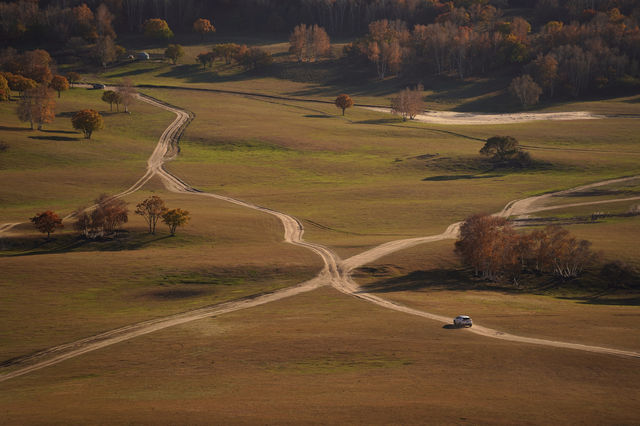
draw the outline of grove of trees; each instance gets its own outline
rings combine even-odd
[[[464,264],[473,268],[475,275],[487,280],[512,282],[517,285],[522,274],[528,272],[540,274],[550,274],[564,279],[577,277],[589,266],[595,262],[598,256],[590,249],[590,243],[585,240],[578,240],[566,230],[557,226],[551,226],[528,233],[516,231],[505,218],[480,214],[476,214],[466,219],[460,227],[460,236],[455,245],[457,253]]]
[[[304,24],[299,24],[294,29],[290,36],[289,41],[290,45],[289,52],[296,57],[299,62],[306,61],[313,61],[320,57],[327,56],[331,53],[330,39],[324,28],[314,25],[308,27]]]
[[[160,219],[167,225],[170,231],[171,235],[175,235],[176,229],[181,226],[185,225],[191,219],[188,211],[179,208],[173,209],[168,209],[162,199],[158,196],[154,195],[137,204],[135,213],[143,217],[147,224],[149,234],[155,234],[157,223]]]
[[[73,225],[74,229],[79,232],[85,238],[92,239],[101,238],[113,234],[117,239],[118,234],[118,230],[121,225],[128,222],[128,210],[127,203],[121,199],[102,194],[95,201],[95,206],[92,208],[80,208],[75,213],[76,220]]]

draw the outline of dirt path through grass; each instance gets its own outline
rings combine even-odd
[[[262,294],[128,326],[33,354],[5,361],[0,367],[10,372],[0,374],[0,382],[32,372],[98,349],[175,325],[256,306],[313,290],[323,285],[330,285],[342,292],[386,308],[450,324],[450,318],[406,307],[362,291],[350,277],[353,270],[388,254],[424,243],[457,238],[460,223],[451,224],[442,234],[388,242],[343,261],[331,250],[319,244],[303,241],[304,228],[298,220],[286,214],[229,197],[199,191],[164,169],[164,163],[176,157],[177,143],[182,133],[192,118],[188,112],[145,95],[138,95],[141,100],[176,114],[176,119],[166,128],[148,161],[146,173],[132,186],[114,197],[122,197],[138,190],[154,176],[159,176],[168,190],[172,192],[213,198],[256,210],[275,216],[282,222],[284,229],[284,240],[289,243],[310,249],[321,257],[325,265],[317,277],[299,285],[270,293]],[[517,336],[476,325],[467,331],[483,336],[522,343],[534,344],[606,354],[640,358],[640,353],[601,347]],[[521,215],[534,210],[533,205],[553,195],[562,195],[586,189],[638,178],[637,176],[595,183],[568,190],[510,202],[498,215],[502,216]],[[0,227],[1,234],[17,224],[5,224]]]
[[[476,113],[445,111],[426,111],[415,116],[415,121],[433,124],[470,125],[480,125],[509,124],[544,120],[545,121],[589,120],[605,118],[605,116],[597,115],[587,111],[536,113],[512,113],[498,114]],[[391,113],[391,108],[371,107],[364,107],[367,109],[379,112]]]

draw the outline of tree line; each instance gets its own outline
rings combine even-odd
[[[95,205],[88,207],[81,207],[74,212],[72,216],[74,220],[72,227],[83,239],[98,239],[108,237],[117,238],[122,225],[128,222],[129,216],[128,203],[119,198],[103,194],[94,200]],[[142,216],[148,226],[148,234],[155,234],[158,221],[162,221],[168,228],[171,235],[175,235],[177,228],[185,225],[190,219],[190,213],[180,208],[169,209],[159,196],[151,196],[136,205],[135,214]],[[39,232],[47,234],[47,241],[52,233],[64,227],[63,222],[59,215],[51,210],[48,210],[37,214],[29,219]]]
[[[532,31],[532,25],[521,17],[504,19],[500,10],[489,4],[474,3],[469,7],[451,7],[439,15],[434,23],[409,26],[406,21],[382,19],[369,24],[367,34],[346,46],[343,53],[354,63],[370,63],[380,79],[392,74],[407,72],[431,75],[446,74],[462,78],[481,75],[507,65],[523,75],[512,83],[511,91],[526,105],[536,103],[541,94],[549,98],[559,95],[576,97],[588,91],[617,86],[629,86],[640,87],[640,31],[637,15],[625,15],[617,8],[602,10],[585,10],[580,21],[565,23],[555,20],[547,22],[536,31]]]
[[[591,250],[591,243],[574,237],[566,230],[557,226],[550,226],[530,232],[517,232],[505,218],[480,214],[476,214],[466,219],[460,227],[460,236],[455,245],[455,249],[464,264],[472,267],[475,275],[487,280],[511,282],[517,284],[523,273],[547,274],[565,279],[577,277],[598,259],[598,255]]]

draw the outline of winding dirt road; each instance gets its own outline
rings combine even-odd
[[[308,242],[303,239],[304,228],[298,220],[284,213],[229,197],[199,191],[164,169],[164,163],[176,157],[178,140],[193,117],[189,112],[144,95],[139,95],[140,100],[176,114],[176,118],[165,130],[147,163],[147,169],[144,175],[128,189],[114,196],[119,198],[141,189],[154,176],[160,177],[168,191],[213,198],[276,216],[284,226],[284,241],[311,250],[323,259],[325,266],[319,274],[311,280],[289,288],[210,306],[179,314],[130,325],[74,342],[58,346],[33,354],[6,361],[0,365],[7,373],[0,373],[0,382],[11,379],[89,352],[165,328],[213,316],[261,305],[329,285],[344,293],[383,307],[445,323],[451,323],[451,318],[413,309],[362,291],[351,278],[351,272],[355,269],[394,252],[428,242],[457,238],[460,223],[451,224],[442,234],[424,237],[406,239],[388,242],[343,261],[331,250],[319,244]],[[488,337],[522,343],[540,345],[613,355],[640,358],[640,353],[615,349],[518,336],[476,325],[466,331]],[[504,216],[523,215],[537,210],[535,206],[553,195],[563,195],[590,188],[639,178],[635,176],[591,184],[553,194],[546,194],[509,203],[498,215]],[[0,224],[0,234],[10,230],[18,223]]]

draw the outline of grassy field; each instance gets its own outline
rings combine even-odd
[[[487,126],[441,126],[405,122],[387,115],[355,108],[342,118],[335,107],[291,101],[274,101],[230,95],[173,90],[147,90],[153,95],[194,111],[197,118],[188,129],[181,143],[182,150],[179,158],[167,167],[200,189],[234,196],[290,213],[304,221],[309,239],[331,245],[344,257],[375,244],[404,237],[439,233],[448,225],[475,212],[496,212],[511,200],[575,186],[608,178],[640,173],[637,129],[640,124],[634,119],[614,119],[579,122],[545,122]],[[478,154],[483,139],[496,134],[509,134],[518,138],[522,144],[539,148],[530,150],[537,164],[531,169],[496,169]],[[600,152],[604,143],[608,152]]]
[[[637,361],[495,341],[373,306],[326,288],[271,305],[172,328],[86,355],[3,384],[0,400],[3,423],[84,423],[88,421],[186,423],[384,422],[389,423],[633,423],[638,417]],[[304,223],[306,240],[323,243],[345,258],[385,241],[441,233],[448,225],[476,212],[499,212],[509,201],[611,178],[640,174],[640,120],[629,116],[577,122],[537,122],[508,125],[450,126],[405,122],[390,115],[352,107],[343,118],[333,105],[180,89],[142,89],[145,93],[194,112],[196,117],[182,137],[180,156],[165,167],[197,189],[228,195],[291,214]],[[131,209],[149,194],[161,195],[170,207],[189,209],[193,220],[171,238],[163,226],[155,237],[144,234],[145,222],[133,214],[118,241],[86,242],[75,237],[68,226],[48,243],[25,223],[0,240],[0,361],[131,323],[295,284],[315,275],[322,265],[311,252],[282,243],[282,225],[270,216],[199,196],[169,194],[155,178],[140,192],[125,198]],[[394,254],[358,271],[357,281],[384,297],[442,315],[470,314],[479,323],[516,334],[639,350],[637,294],[613,292],[599,295],[578,286],[522,292],[472,281],[453,255],[453,241],[443,241]],[[97,91],[75,89],[64,94],[57,108],[58,118],[42,132],[25,130],[12,113],[15,103],[0,103],[0,139],[8,148],[0,153],[0,223],[26,221],[37,212],[50,208],[66,215],[104,192],[117,193],[129,187],[144,173],[147,159],[173,114],[136,102],[131,115],[105,113],[106,128],[87,142],[71,129],[69,116],[80,108],[108,109]],[[194,42],[178,67],[158,62],[136,62],[87,79],[112,83],[128,76],[138,83],[175,85],[331,100],[351,83],[333,84],[336,64],[289,64],[281,40],[269,40],[264,46],[276,55],[276,68],[264,74],[223,67],[216,73],[198,70],[192,59],[204,46]],[[638,268],[639,217],[613,217],[569,226],[574,235],[591,240],[607,261],[620,259]],[[501,90],[491,81],[477,81],[429,90],[430,107],[464,109],[475,105],[484,108]],[[492,135],[514,135],[535,160],[531,169],[496,169],[478,154],[484,140]],[[548,109],[583,109],[610,114],[638,114],[638,96],[552,106]],[[359,101],[385,105],[400,83],[395,78],[379,83],[365,79],[351,91]],[[552,201],[561,204],[637,194],[637,182]],[[540,217],[570,218],[598,211],[622,212],[635,203],[545,211]]]
[[[74,235],[54,234],[55,241],[46,244],[41,236],[35,241],[22,242],[26,247],[12,247],[23,241],[10,238],[4,239],[5,251],[0,251],[0,262],[3,272],[1,287],[4,301],[1,309],[0,358],[5,359],[73,340],[131,323],[296,284],[314,276],[321,267],[319,260],[309,252],[281,242],[283,228],[275,218],[217,201],[191,196],[178,196],[156,191],[170,207],[180,207],[189,210],[193,219],[184,229],[179,229],[176,237],[170,237],[166,227],[159,223],[156,236],[144,234],[146,225],[140,216],[132,215],[125,234],[118,241],[85,243]],[[137,193],[126,198],[131,207],[151,193]],[[20,230],[36,239],[33,231],[26,227]]]
[[[28,123],[19,122],[15,113],[16,102],[0,102],[0,140],[8,146],[0,155],[0,174],[3,184],[0,188],[0,222],[21,222],[41,210],[51,209],[66,215],[82,205],[87,205],[101,193],[116,193],[128,188],[142,175],[148,158],[164,129],[173,119],[173,114],[137,101],[131,108],[132,114],[110,113],[108,105],[100,100],[101,92],[77,88],[64,93],[57,103],[55,122],[44,126],[44,131],[30,131]],[[92,108],[104,114],[105,130],[95,132],[89,141],[71,127],[71,117],[76,110]]]
[[[0,407],[5,424],[49,422],[77,423],[242,424],[299,424],[303,423],[380,424],[468,423],[473,424],[553,424],[598,423],[633,424],[640,414],[637,360],[504,342],[476,336],[461,330],[445,330],[441,324],[383,309],[340,294],[327,288],[253,309],[182,325],[98,351],[2,384]]]

